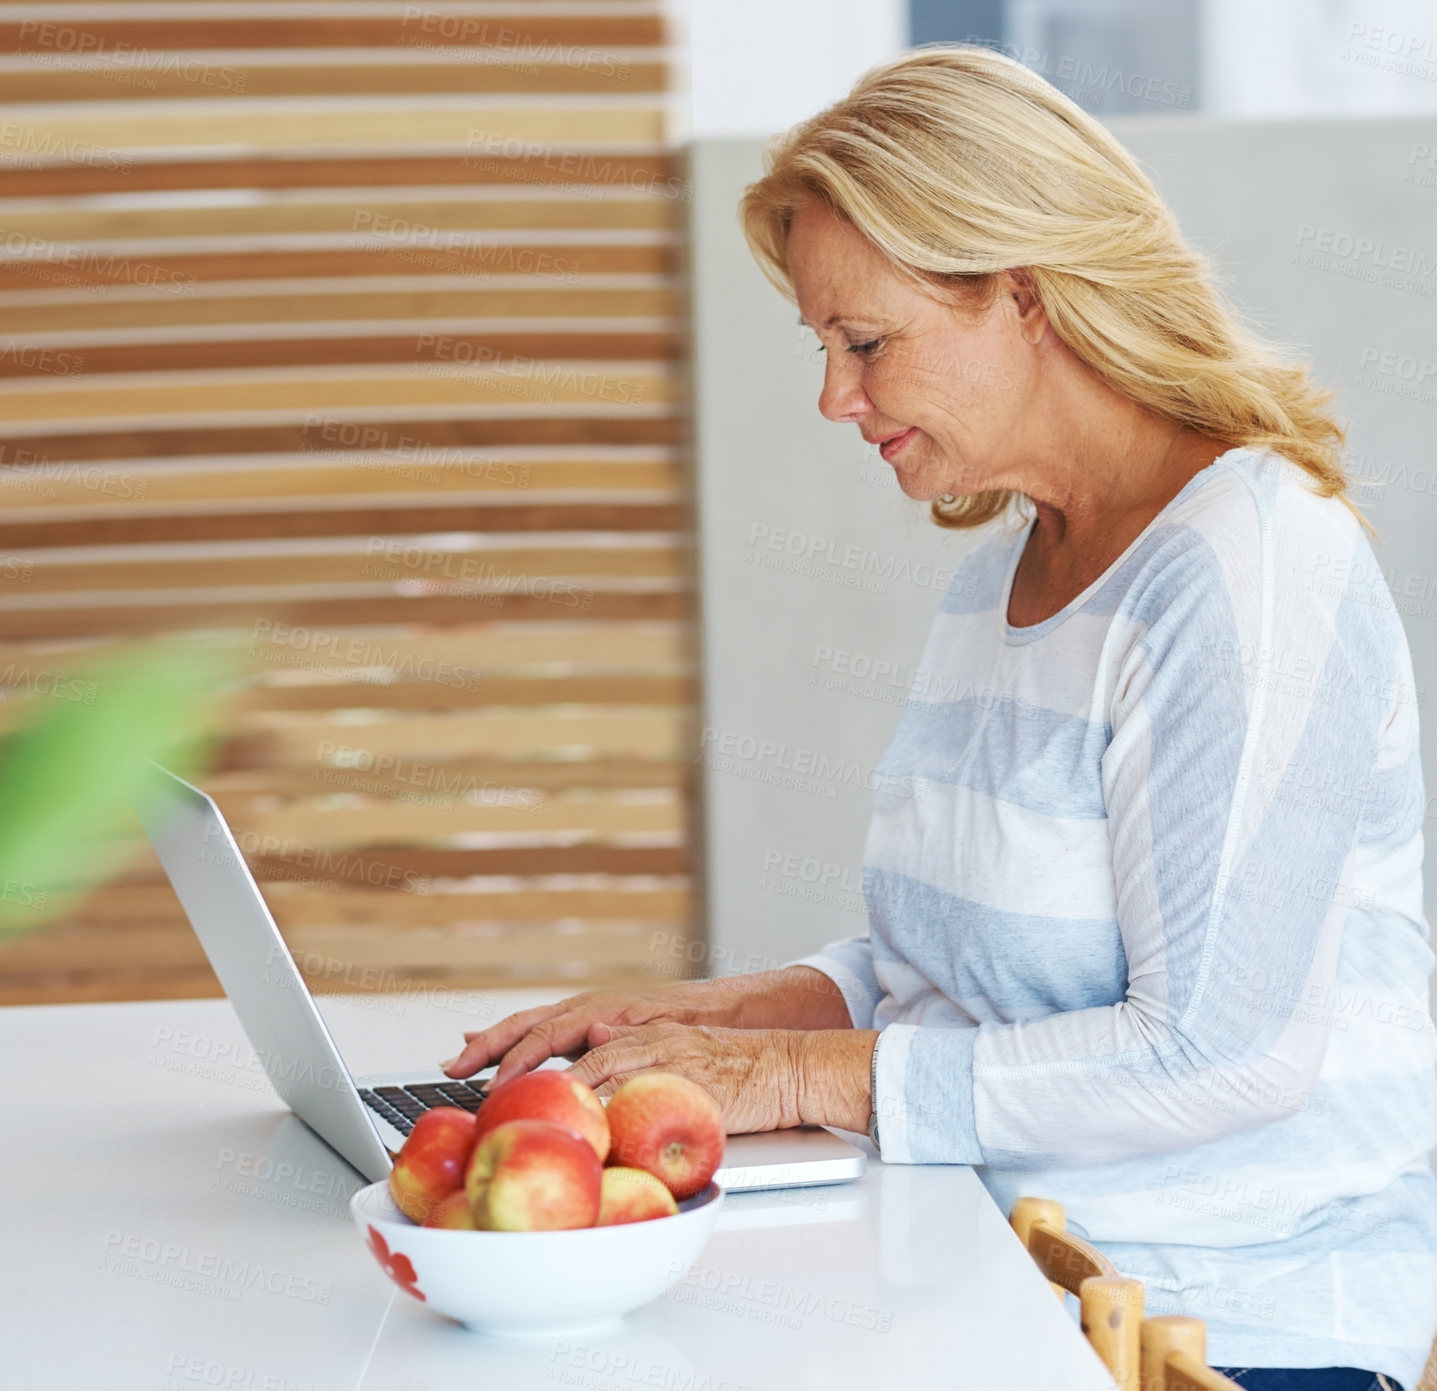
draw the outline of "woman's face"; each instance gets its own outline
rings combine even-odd
[[[1037,408],[1038,377],[1055,340],[1040,305],[1023,279],[1004,271],[1000,294],[976,322],[897,276],[883,255],[854,227],[819,204],[809,204],[795,214],[787,244],[788,266],[803,321],[817,333],[827,356],[819,409],[828,420],[854,423],[894,469],[901,488],[910,497],[923,500],[1023,485],[1024,463],[1041,437],[1043,412]]]

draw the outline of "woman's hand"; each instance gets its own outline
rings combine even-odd
[[[557,1056],[575,1056],[590,1046],[590,1031],[597,1024],[627,1028],[663,1022],[719,1028],[835,1029],[847,1026],[850,1018],[841,991],[825,974],[805,965],[775,971],[681,983],[648,990],[592,991],[512,1015],[486,1030],[465,1033],[466,1048],[440,1067],[449,1077],[464,1078],[500,1059],[494,1082],[496,1086]]]
[[[660,1022],[636,1026],[593,1025],[588,1040],[590,1050],[568,1070],[605,1098],[630,1077],[648,1070],[674,1072],[702,1086],[719,1106],[730,1135],[794,1127],[801,1124],[830,1124],[861,1133],[867,1130],[870,1111],[869,1072],[877,1031],[742,1029]]]
[[[592,991],[514,1014],[485,1030],[465,1033],[466,1047],[454,1058],[440,1066],[447,1075],[457,1078],[467,1077],[498,1059],[502,1060],[494,1078],[494,1086],[533,1069],[554,1056],[575,1056],[587,1048],[591,1030],[597,1025],[630,1027],[663,1021],[690,1024],[717,1017],[723,1012],[699,982],[644,991]]]
[[[798,1101],[801,1084],[794,1031],[731,1029],[662,1022],[635,1027],[596,1024],[590,1032],[590,1050],[569,1069],[570,1074],[587,1083],[605,1100],[628,1078],[648,1069],[676,1073],[700,1085],[720,1107],[728,1133],[734,1134],[787,1128],[801,1124]]]

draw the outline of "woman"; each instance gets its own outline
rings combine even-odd
[[[1437,1039],[1425,1007],[1432,958],[1421,908],[1422,786],[1408,645],[1355,512],[1344,495],[1339,428],[1307,374],[1243,328],[1144,175],[1099,123],[1017,64],[983,49],[935,46],[876,68],[843,101],[788,134],[742,202],[743,229],[766,274],[796,303],[828,354],[819,410],[876,443],[902,488],[950,528],[1021,518],[967,555],[944,600],[883,768],[885,788],[921,785],[922,797],[878,792],[864,862],[871,931],[775,972],[642,992],[593,992],[474,1033],[447,1071],[461,1077],[498,1058],[501,1081],[550,1057],[586,1049],[573,1071],[603,1093],[648,1067],[688,1074],[720,1100],[733,1133],[815,1122],[871,1133],[885,1162],[972,1163],[1004,1211],[1021,1192],[1058,1198],[1074,1226],[1147,1286],[1149,1310],[1190,1312],[1207,1320],[1209,1357],[1251,1388],[1415,1387],[1437,1324],[1437,1186],[1425,1157],[1437,1142]]]

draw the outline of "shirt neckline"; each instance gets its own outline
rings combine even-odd
[[[1190,477],[1177,494],[1166,503],[1122,553],[1094,580],[1060,610],[1036,624],[1014,627],[1007,619],[1011,591],[1019,564],[1036,521],[1030,522],[1017,537],[1009,559],[998,611],[1002,625],[1005,644],[1011,646],[1022,645],[1044,637],[1086,604],[1108,581],[1173,509],[1232,456],[1244,452],[1248,446],[1239,445],[1226,450],[1206,466]]]

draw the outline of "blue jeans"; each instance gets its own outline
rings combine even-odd
[[[1276,1368],[1215,1368],[1220,1372],[1249,1391],[1383,1391],[1384,1384],[1373,1372],[1352,1368],[1316,1368],[1298,1369]],[[1396,1382],[1386,1377],[1384,1385],[1391,1391],[1403,1391]]]

